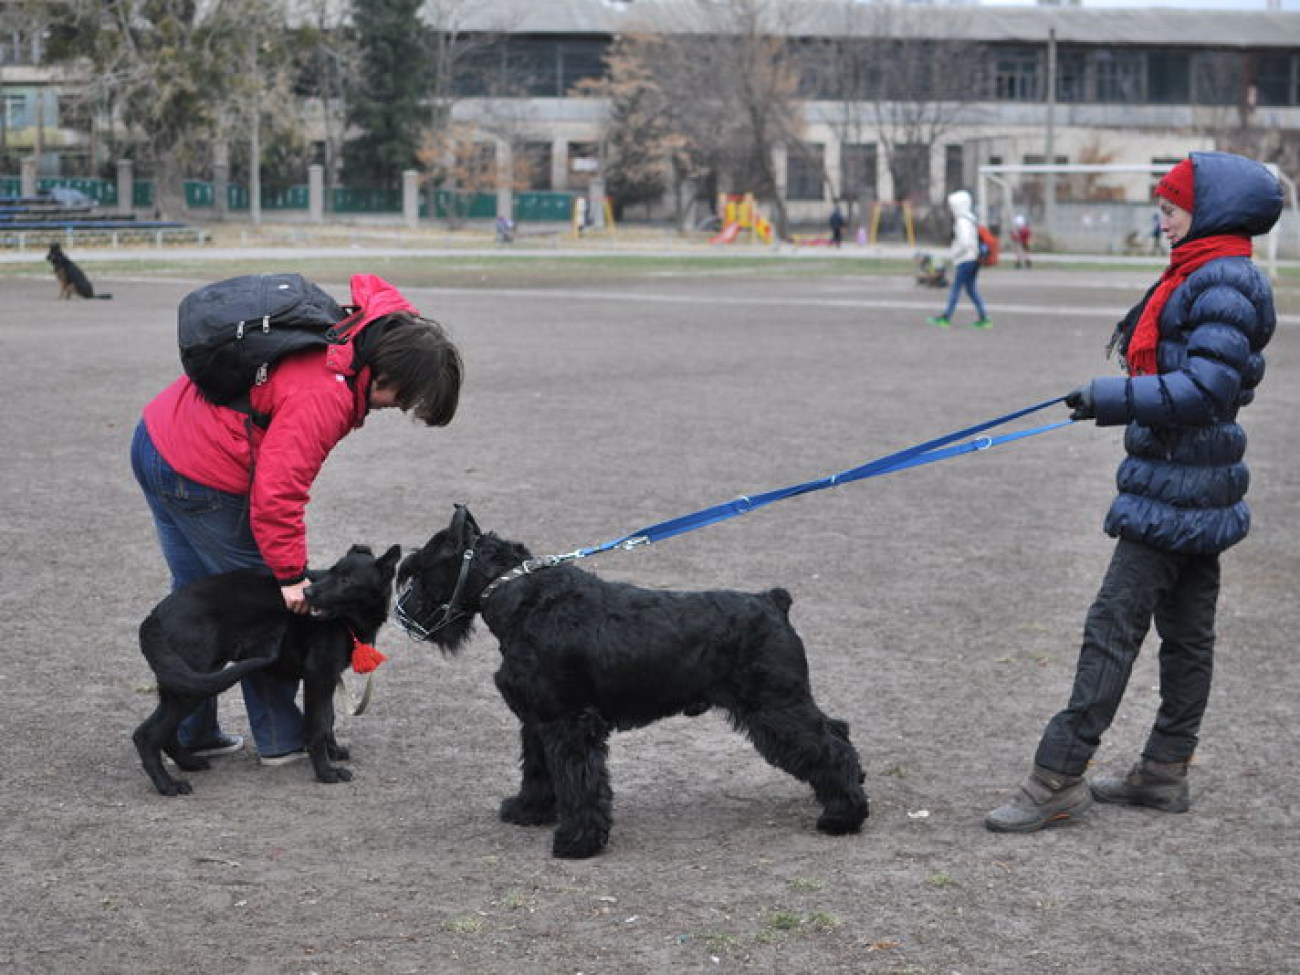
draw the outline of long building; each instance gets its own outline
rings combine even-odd
[[[919,218],[939,208],[947,191],[980,185],[980,169],[1050,163],[1111,168],[1056,177],[1002,175],[1003,196],[988,203],[1027,211],[1041,221],[1060,199],[1068,225],[1071,203],[1127,205],[1133,212],[1105,218],[1107,236],[1140,227],[1152,177],[1140,168],[1171,163],[1193,149],[1230,148],[1276,163],[1285,178],[1300,176],[1300,12],[1119,9],[863,3],[850,0],[785,0],[765,26],[796,49],[852,51],[888,39],[903,58],[947,58],[972,79],[959,102],[942,105],[943,122],[912,142],[899,127],[897,105],[882,106],[841,85],[833,71],[803,78],[797,95],[803,123],[798,140],[774,140],[769,148],[776,182],[792,223],[821,224],[837,200],[854,207],[905,200]],[[423,8],[430,25],[460,40],[491,40],[473,71],[463,71],[451,93],[452,114],[495,158],[504,206],[513,190],[601,193],[607,103],[574,94],[576,83],[602,75],[606,53],[619,34],[720,35],[739,29],[728,19],[730,0],[435,0]],[[0,35],[0,91],[3,97],[0,157],[42,146],[41,173],[54,172],[94,146],[58,115],[58,81],[35,70],[31,39]],[[667,202],[632,213],[666,219],[671,208]],[[694,198],[707,202],[714,187],[691,187]],[[905,68],[880,54],[886,71]],[[908,100],[925,102],[925,91],[909,91]]]
[[[908,52],[980,58],[968,99],[947,109],[947,120],[930,146],[898,145],[898,131],[882,132],[899,113],[875,104],[852,104],[852,91],[837,94],[834,84],[807,78],[802,90],[805,127],[800,145],[773,144],[782,189],[793,220],[822,220],[835,199],[893,201],[903,196],[919,207],[938,204],[952,188],[976,185],[979,167],[1045,163],[1148,166],[1176,161],[1192,149],[1237,149],[1279,164],[1282,173],[1300,174],[1300,13],[1262,11],[893,5],[825,0],[786,3],[774,25],[795,45],[871,43],[886,34]],[[454,22],[460,32],[508,33],[507,55],[499,59],[503,98],[465,87],[456,102],[456,116],[491,127],[508,117],[510,133],[498,150],[528,153],[530,189],[583,190],[600,177],[599,155],[606,105],[571,95],[575,83],[601,74],[603,54],[622,32],[681,34],[726,30],[721,4],[698,0],[491,0],[464,8]],[[1139,199],[1150,186],[1150,176],[1138,173],[1061,178],[1094,198]]]

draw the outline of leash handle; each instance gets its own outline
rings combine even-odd
[[[580,559],[617,548],[628,549],[659,541],[732,518],[777,501],[867,478],[919,466],[1046,432],[1072,424],[1071,420],[1060,421],[1028,430],[991,437],[981,437],[966,443],[953,443],[1064,401],[1064,397],[1057,397],[941,436],[887,455],[842,472],[753,496],[744,496],[655,524],[596,546],[580,549],[563,558]]]

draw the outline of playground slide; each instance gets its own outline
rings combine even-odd
[[[726,243],[730,243],[734,242],[740,231],[741,227],[739,222],[731,222],[724,227],[721,232],[710,239],[710,244]]]

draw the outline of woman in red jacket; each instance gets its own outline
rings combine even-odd
[[[185,375],[176,380],[145,407],[132,448],[132,465],[150,506],[174,591],[204,576],[246,567],[268,565],[280,583],[286,606],[295,613],[306,613],[307,557],[305,510],[313,483],[330,451],[344,436],[362,425],[369,410],[396,407],[431,426],[446,426],[456,413],[462,376],[460,354],[438,324],[422,317],[389,283],[370,275],[357,275],[352,282],[354,303],[362,309],[364,326],[352,344],[302,352],[280,361],[250,394],[252,409],[271,418],[265,427],[251,424],[244,413],[208,402]],[[299,683],[256,673],[241,682],[253,737],[263,764],[280,764],[303,754],[302,716],[295,700]],[[178,732],[182,745],[199,755],[227,754],[242,747],[242,738],[221,732],[213,699],[184,721]]]

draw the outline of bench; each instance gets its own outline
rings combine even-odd
[[[22,250],[31,247],[44,247],[56,242],[70,249],[77,246],[95,245],[116,247],[123,244],[151,244],[155,245],[207,243],[208,231],[177,222],[169,221],[148,221],[125,219],[103,219],[90,221],[26,221],[0,222],[0,246]]]

